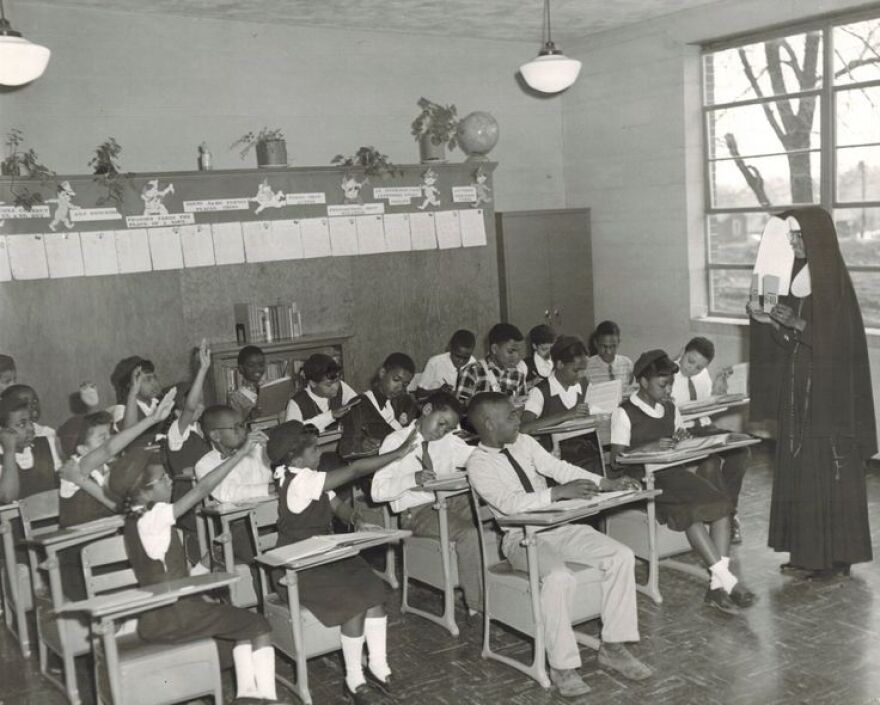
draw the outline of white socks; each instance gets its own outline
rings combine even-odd
[[[347,686],[350,691],[354,692],[356,688],[366,682],[363,672],[362,665],[362,653],[365,640],[365,636],[355,637],[349,637],[343,634],[341,637],[341,644],[346,674],[345,680]]]
[[[364,633],[369,655],[369,669],[378,678],[384,682],[391,672],[387,660],[386,638],[387,632],[387,616],[373,618],[367,617],[364,624]]]
[[[738,580],[729,569],[730,558],[723,556],[718,562],[710,566],[709,569],[711,574],[710,589],[722,588],[725,592],[729,594],[737,583]]]
[[[257,699],[259,695],[257,688],[255,673],[254,656],[251,644],[247,643],[239,643],[235,645],[232,652],[235,672],[236,676],[236,698],[242,698],[248,697]]]
[[[275,677],[275,650],[273,646],[266,646],[253,651],[253,667],[258,697],[265,700],[277,700]]]

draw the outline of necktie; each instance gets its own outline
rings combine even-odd
[[[501,452],[507,458],[518,477],[524,489],[528,493],[533,493],[534,489],[527,475],[521,466],[512,455],[507,448],[501,450]]]
[[[611,381],[615,380],[615,375],[612,363],[609,363],[608,366],[609,381]]]
[[[691,401],[697,400],[697,394],[695,386],[692,377],[687,378],[688,383],[688,387],[689,397]]]
[[[422,452],[421,456],[420,461],[424,470],[433,471],[433,464],[428,450],[429,442],[427,441],[422,441],[421,446]]]

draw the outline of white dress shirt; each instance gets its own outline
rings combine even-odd
[[[454,389],[456,386],[458,375],[458,370],[452,361],[450,353],[446,352],[431,357],[427,362],[418,382],[418,388],[429,390],[433,390],[438,389],[444,385],[448,385]],[[477,361],[472,355],[466,364],[470,364]]]
[[[272,474],[262,455],[263,451],[262,447],[256,446],[248,455],[241,459],[238,463],[211,493],[212,497],[221,502],[235,502],[270,496],[269,487],[272,482]],[[224,461],[219,450],[214,449],[205,454],[195,465],[196,478],[201,479],[208,474]]]
[[[612,380],[609,370],[609,363],[605,362],[599,355],[595,355],[588,358],[586,374],[591,382],[604,382]],[[610,364],[614,375],[614,379],[618,379],[622,381],[624,388],[633,382],[633,371],[634,367],[632,362],[628,357],[618,354]]]
[[[691,401],[688,384],[688,379],[692,380],[696,391],[696,400],[704,400],[712,397],[713,382],[708,368],[704,368],[697,374],[689,378],[680,371],[674,375],[672,391],[673,400],[678,407]],[[711,425],[710,417],[700,417],[697,421],[702,426]],[[694,420],[684,423],[685,429],[694,426]],[[676,361],[679,366],[681,361]]]
[[[515,441],[505,447],[521,466],[534,491],[526,491],[509,459],[501,452],[502,448],[492,448],[481,444],[474,450],[467,463],[467,470],[470,481],[477,492],[490,506],[496,514],[506,515],[519,513],[548,506],[552,501],[551,492],[544,477],[549,477],[561,484],[580,479],[591,480],[598,488],[603,477],[556,458],[542,447],[532,436],[520,433]]]
[[[288,510],[294,514],[300,514],[314,501],[320,499],[326,480],[326,473],[307,468],[303,468],[284,466],[279,466],[275,471],[274,476],[279,483],[283,482],[285,475],[291,474],[295,477],[289,482],[284,499]],[[335,498],[335,493],[331,491],[327,493],[330,499]]]
[[[305,420],[299,406],[292,398],[288,403],[286,414],[286,421],[294,420],[315,426],[321,433],[335,421],[330,408],[330,399],[315,394],[310,387],[306,386],[305,391],[309,397],[316,405],[322,413]],[[347,384],[340,379],[341,391],[341,400],[343,405],[355,398],[358,394]]]
[[[549,377],[555,367],[552,359],[546,359],[542,357],[536,352],[533,355],[533,361],[537,372],[540,377],[545,378]]]
[[[386,466],[373,476],[371,487],[371,496],[375,502],[390,502],[391,509],[397,514],[410,508],[432,502],[435,495],[431,492],[416,490],[416,473],[426,468],[421,464],[423,438],[421,433],[416,433],[416,447],[405,457]],[[429,442],[428,451],[434,473],[439,477],[448,476],[461,472],[474,449],[457,436],[449,433],[438,440]],[[412,426],[390,433],[382,442],[380,453],[390,452],[399,447],[408,437],[412,430]]]
[[[163,562],[170,546],[172,528],[175,524],[173,505],[168,503],[158,502],[137,520],[137,532],[146,554],[149,558]]]
[[[579,396],[584,394],[586,390],[582,382],[579,382],[566,388],[558,381],[555,372],[548,377],[550,392],[551,396],[558,396],[565,408],[571,410],[577,403]],[[532,413],[539,419],[543,413],[545,401],[544,396],[540,390],[535,386],[530,391],[525,405],[524,410]]]
[[[629,447],[631,440],[631,423],[628,415],[622,407],[617,407],[611,415],[611,444]],[[652,406],[642,400],[637,393],[633,393],[630,398],[631,402],[650,417],[657,419],[663,418],[665,414],[665,407],[659,403]],[[675,407],[674,428],[677,430],[683,427],[682,417],[677,407]]]

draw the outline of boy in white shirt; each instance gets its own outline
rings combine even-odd
[[[613,321],[603,321],[596,328],[591,337],[591,343],[596,349],[597,353],[589,358],[587,369],[587,378],[594,383],[611,381],[621,379],[625,397],[627,388],[633,384],[633,363],[631,359],[617,353],[621,336],[619,326]]]
[[[433,356],[427,362],[418,382],[416,396],[420,399],[427,396],[430,392],[439,389],[453,392],[457,383],[459,370],[469,364],[476,362],[473,353],[476,343],[474,334],[470,330],[460,329],[453,334],[447,346],[447,352]]]
[[[341,377],[341,367],[331,356],[321,353],[317,353],[310,356],[303,365],[302,374],[307,384],[293,396],[287,406],[286,421],[294,420],[315,427],[320,433],[336,426],[339,419],[347,413],[354,404],[357,394]]]

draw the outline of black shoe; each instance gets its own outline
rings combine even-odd
[[[798,577],[804,577],[812,571],[808,569],[790,562],[787,562],[780,565],[780,572],[783,574]]]
[[[343,690],[346,697],[347,701],[353,705],[378,705],[383,702],[382,696],[368,684],[364,683],[357,687],[355,691],[351,691],[345,682],[343,682]]]
[[[729,597],[733,604],[740,608],[747,608],[752,606],[757,600],[757,596],[747,588],[740,583],[737,583],[729,595]]]
[[[844,577],[851,577],[851,564],[838,562],[833,562],[833,569],[837,575]]]
[[[742,537],[741,524],[737,514],[733,514],[730,526],[730,543],[733,545],[738,545],[742,544]]]
[[[368,667],[364,669],[364,674],[367,682],[387,696],[392,698],[395,680],[392,674],[389,674],[384,681],[379,679]]]
[[[708,588],[704,600],[705,604],[729,615],[737,615],[740,613],[738,608],[727,593],[721,588],[712,589]]]

